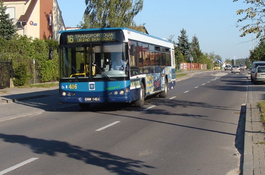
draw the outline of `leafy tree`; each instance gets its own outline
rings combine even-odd
[[[191,54],[195,63],[201,63],[201,59],[202,53],[200,47],[198,38],[195,36],[193,36],[191,44]]]
[[[250,51],[250,55],[249,59],[253,62],[254,61],[265,61],[265,41],[263,40],[261,40],[258,45],[258,46],[255,47],[254,50]]]
[[[142,10],[143,6],[143,0],[85,0],[86,6],[87,6],[84,13],[84,23],[81,23],[81,27],[84,28],[93,28],[114,27],[130,27],[133,23],[133,18]]]
[[[177,65],[179,69],[179,67],[180,63],[184,63],[185,62],[185,58],[181,52],[179,48],[180,47],[175,46],[175,57],[176,67]]]
[[[206,54],[203,54],[201,58],[202,58],[202,64],[206,64],[207,65],[207,69],[212,69],[213,68],[212,61],[210,58],[208,53],[204,53]]]
[[[232,63],[231,59],[225,59],[225,63],[229,64],[233,64]]]
[[[12,19],[9,19],[9,14],[6,14],[6,8],[3,4],[2,0],[0,0],[0,36],[1,36],[6,39],[9,40],[13,37],[12,36],[16,33],[16,26],[13,24]]]
[[[241,9],[237,10],[237,15],[245,15],[241,18],[237,20],[238,23],[245,21],[251,21],[250,23],[242,26],[237,25],[239,26],[236,27],[241,27],[240,30],[243,33],[239,36],[243,37],[247,35],[247,34],[254,33],[256,34],[256,38],[259,38],[264,36],[264,32],[265,26],[264,27],[265,6],[265,2],[262,0],[244,0],[244,3],[249,4],[251,6],[246,9]],[[237,2],[239,0],[233,0],[233,2]]]
[[[181,53],[184,57],[187,62],[191,61],[190,60],[190,44],[188,40],[188,36],[186,34],[186,30],[183,29],[179,32],[181,32],[181,36],[178,37],[178,44],[177,44],[179,49]]]

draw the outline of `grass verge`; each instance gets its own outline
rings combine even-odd
[[[59,85],[59,83],[57,82],[54,82],[50,83],[45,83],[31,84],[18,87],[19,88],[43,88],[58,87]]]
[[[174,75],[176,76],[174,77],[179,78],[184,77],[188,75],[187,73],[179,73]]]

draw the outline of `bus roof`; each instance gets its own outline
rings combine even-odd
[[[159,42],[160,44],[165,43],[162,45],[166,44],[168,47],[172,47],[173,45],[173,43],[167,40],[157,37],[147,34],[128,28],[122,27],[121,27],[119,28],[96,28],[82,29],[68,30],[64,30],[59,32],[60,34],[64,33],[81,32],[90,32],[94,31],[95,32],[101,31],[105,31],[122,30],[123,31],[125,36],[125,40],[128,41],[128,39],[139,40],[140,40],[144,42],[148,42],[146,41],[150,39],[153,40],[147,43],[150,43]],[[126,31],[128,32],[125,32]],[[131,34],[128,34],[129,33]],[[142,37],[142,40],[141,39]],[[160,43],[161,42],[163,43]]]

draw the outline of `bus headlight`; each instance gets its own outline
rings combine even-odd
[[[115,90],[114,95],[118,95],[118,91],[116,91]]]
[[[120,95],[124,95],[125,91],[123,90],[121,90],[120,93]]]
[[[126,92],[129,92],[129,88],[126,88]]]
[[[62,92],[62,96],[66,96],[66,92]]]

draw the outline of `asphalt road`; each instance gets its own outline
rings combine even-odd
[[[19,107],[10,109],[19,114],[23,107],[27,111],[36,110],[31,114],[19,116],[14,119],[7,119],[0,121],[0,174],[65,174],[90,174],[94,175],[115,174],[123,175],[128,174],[142,175],[147,174],[157,175],[166,174],[191,174],[202,175],[209,174],[222,175],[226,174],[230,175],[239,174],[243,144],[241,133],[242,104],[245,104],[248,100],[249,81],[245,73],[233,74],[226,72],[203,72],[183,81],[177,82],[176,88],[170,91],[167,99],[153,97],[146,100],[145,109],[139,109],[126,105],[95,105],[89,111],[81,110],[78,105],[57,105],[56,96],[44,97],[20,102]]]

